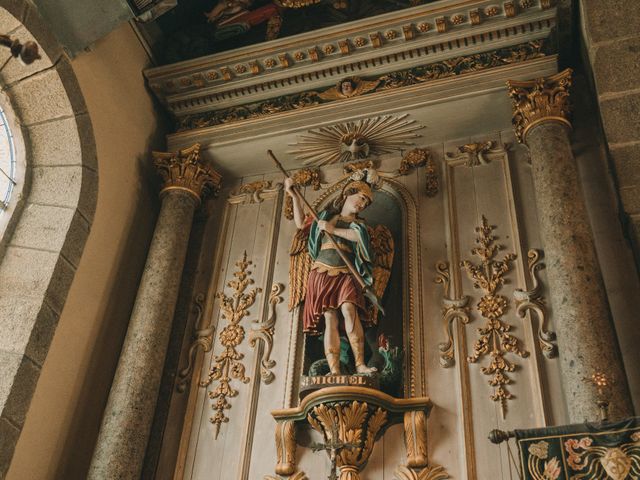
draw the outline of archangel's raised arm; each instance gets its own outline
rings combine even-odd
[[[305,217],[302,204],[299,195],[295,189],[293,185],[293,180],[289,178],[285,178],[284,183],[285,189],[292,199],[294,221],[298,229],[304,228],[305,224]]]

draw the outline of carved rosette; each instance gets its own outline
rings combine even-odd
[[[200,144],[196,144],[190,147],[174,153],[166,152],[152,152],[153,163],[164,182],[159,195],[163,196],[172,191],[182,191],[191,194],[199,204],[201,200],[209,194],[218,190],[221,184],[221,175],[209,166],[204,164],[200,157]]]
[[[321,404],[313,408],[307,415],[307,419],[311,426],[323,435],[325,442],[324,448],[329,452],[332,462],[335,458],[335,465],[340,471],[339,480],[359,480],[361,470],[366,464],[373,449],[374,443],[388,422],[387,411],[380,407],[363,402],[355,401],[326,404]]]
[[[572,82],[572,69],[567,69],[555,75],[530,81],[511,81],[507,82],[509,94],[512,99],[514,112],[512,120],[519,143],[526,143],[526,134],[536,125],[546,122],[557,122],[571,128],[570,117],[569,92]]]

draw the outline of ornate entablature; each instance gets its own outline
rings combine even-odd
[[[178,119],[181,131],[312,106],[332,101],[347,101],[356,96],[374,94],[381,90],[403,86],[402,76],[424,77],[408,84],[460,74],[528,60],[542,54],[542,48],[535,43],[547,39],[555,25],[556,12],[547,1],[518,2],[514,1],[469,0],[465,2],[446,1],[425,5],[266,43],[176,64],[147,70],[145,74],[153,91]],[[352,78],[351,88],[344,92],[341,83]],[[248,114],[238,107],[251,105]],[[224,110],[226,115],[209,115]],[[496,55],[478,56],[495,51]]]

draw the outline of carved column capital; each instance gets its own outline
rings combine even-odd
[[[200,144],[195,144],[191,147],[174,152],[152,152],[153,163],[163,181],[160,193],[161,197],[172,191],[182,191],[192,195],[198,203],[208,194],[219,189],[221,184],[221,175],[209,166],[204,164],[200,158]]]
[[[572,82],[572,69],[567,69],[557,74],[546,78],[541,78],[530,81],[508,81],[507,84],[513,104],[513,116],[512,120],[519,143],[526,143],[526,137],[531,128],[545,122],[558,122],[571,128],[570,117],[569,92]]]

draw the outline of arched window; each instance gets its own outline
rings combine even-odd
[[[0,237],[1,239],[19,200],[24,182],[25,173],[24,143],[11,106],[7,98],[3,94],[0,98]]]

